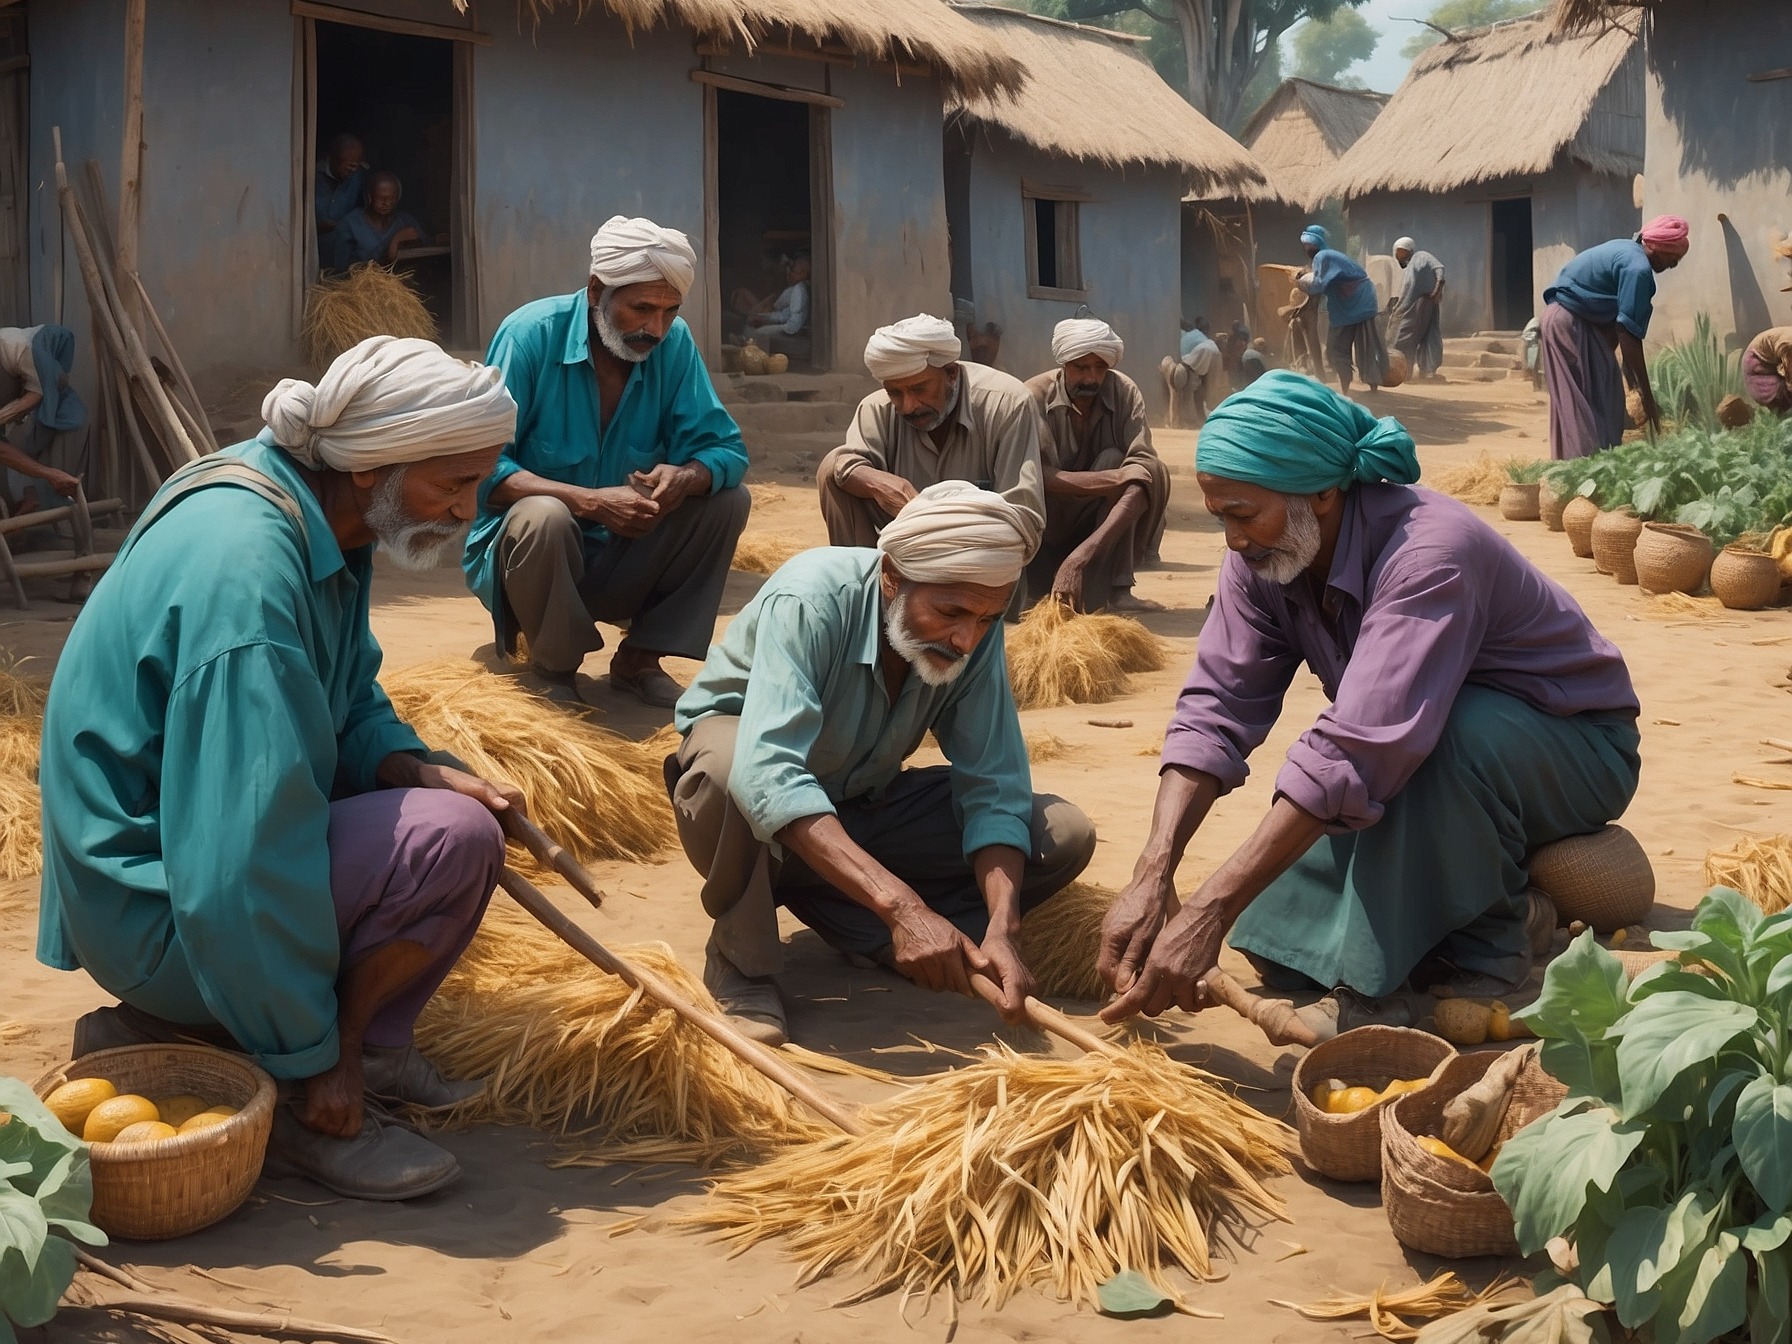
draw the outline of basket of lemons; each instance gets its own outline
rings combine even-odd
[[[156,1044],[102,1050],[57,1068],[38,1081],[34,1090],[66,1129],[89,1144],[93,1186],[92,1221],[113,1237],[151,1241],[186,1235],[221,1220],[243,1204],[261,1172],[277,1092],[273,1080],[245,1058],[202,1045]]]
[[[1422,1088],[1441,1064],[1457,1053],[1450,1044],[1435,1035],[1409,1028],[1377,1025],[1348,1030],[1310,1050],[1296,1066],[1291,1083],[1302,1154],[1307,1164],[1325,1176],[1342,1181],[1372,1181],[1381,1178],[1380,1110],[1399,1097]]]

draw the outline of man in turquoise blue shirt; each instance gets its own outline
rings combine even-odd
[[[576,675],[586,654],[604,646],[594,621],[628,624],[628,634],[610,661],[610,682],[651,705],[670,708],[682,689],[659,665],[665,655],[701,660],[708,649],[729,566],[751,502],[741,483],[748,463],[738,427],[720,403],[679,309],[695,274],[695,256],[684,233],[617,215],[593,237],[589,285],[577,293],[533,302],[506,318],[492,341],[487,362],[502,369],[519,409],[517,432],[480,494],[481,511],[462,560],[470,586],[493,614],[497,645],[510,653],[520,632],[528,644],[528,684],[554,699],[576,703],[585,693]]]
[[[1001,621],[1037,533],[1036,519],[1000,495],[960,480],[925,487],[882,531],[877,548],[820,548],[803,553],[782,567],[733,621],[678,706],[675,723],[685,742],[665,768],[684,849],[705,880],[701,899],[715,922],[706,957],[705,984],[745,1032],[774,1045],[787,1039],[787,1017],[773,977],[783,968],[775,906],[782,905],[850,959],[887,965],[930,989],[969,992],[973,972],[1000,983],[1003,1015],[1016,1021],[1034,982],[1014,946],[1021,914],[1073,881],[1093,855],[1094,829],[1085,814],[1061,798],[1035,795],[1005,662]],[[930,730],[951,765],[905,770],[901,766]]]
[[[515,409],[496,371],[454,361],[431,342],[375,337],[341,356],[317,386],[285,379],[262,405],[269,427],[256,439],[183,468],[159,491],[75,623],[57,667],[46,709],[40,766],[44,843],[38,958],[54,968],[83,971],[122,1001],[77,1022],[74,1056],[115,1045],[189,1039],[247,1052],[283,1085],[268,1149],[270,1171],[302,1174],[352,1198],[402,1199],[439,1189],[460,1175],[454,1154],[384,1119],[371,1100],[449,1106],[480,1089],[446,1082],[412,1046],[412,1023],[475,932],[503,861],[503,836],[493,814],[521,802],[518,793],[432,760],[377,684],[381,655],[367,623],[374,542],[405,567],[428,568],[460,542],[478,487],[513,431]]]
[[[1346,396],[1350,392],[1353,376],[1359,371],[1372,392],[1378,390],[1386,376],[1388,360],[1379,322],[1380,306],[1377,290],[1364,268],[1343,252],[1330,248],[1328,230],[1317,224],[1308,226],[1301,234],[1301,244],[1310,260],[1310,270],[1295,278],[1297,286],[1310,295],[1324,295],[1330,331],[1326,352]]]

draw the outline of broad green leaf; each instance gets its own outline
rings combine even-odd
[[[1765,1214],[1752,1225],[1731,1229],[1739,1238],[1744,1249],[1758,1253],[1775,1250],[1782,1246],[1792,1234],[1792,1216]]]
[[[1638,1285],[1643,1292],[1655,1288],[1685,1261],[1694,1258],[1707,1239],[1717,1210],[1707,1205],[1697,1191],[1688,1191],[1669,1209],[1661,1243],[1653,1255],[1639,1264]]]
[[[1737,1036],[1753,1027],[1759,1018],[1756,1009],[1745,1004],[1711,1000],[1695,994],[1672,992],[1645,998],[1610,1033],[1622,1036],[1617,1049],[1617,1064],[1622,1087],[1622,1114],[1627,1120],[1648,1111],[1683,1071],[1713,1056]]]
[[[1706,1249],[1696,1270],[1693,1283],[1678,1316],[1681,1344],[1707,1344],[1718,1336],[1744,1323],[1747,1315],[1746,1284],[1747,1257],[1741,1253],[1733,1238],[1725,1237]]]
[[[58,1238],[49,1238],[35,1264],[26,1269],[19,1254],[10,1250],[0,1253],[0,1304],[5,1308],[1,1314],[20,1326],[39,1326],[54,1317],[62,1294],[73,1280],[76,1262],[72,1245]]]
[[[1773,966],[1766,983],[1766,994],[1771,997],[1780,995],[1792,988],[1792,954],[1781,957]]]
[[[36,1264],[48,1234],[47,1220],[36,1199],[8,1184],[0,1184],[0,1253],[15,1249],[22,1258],[25,1271],[29,1272]]]
[[[1620,1322],[1628,1328],[1634,1328],[1653,1316],[1659,1304],[1659,1269],[1668,1251],[1664,1245],[1670,1224],[1670,1210],[1656,1207],[1630,1209],[1606,1243],[1604,1257],[1611,1273],[1613,1300]],[[1646,1289],[1641,1282],[1646,1265],[1651,1281]]]
[[[1584,1296],[1577,1287],[1567,1283],[1526,1301],[1506,1301],[1474,1307],[1434,1320],[1420,1331],[1415,1344],[1484,1344],[1495,1339],[1504,1344],[1608,1344],[1609,1338],[1600,1304]]]
[[[1740,892],[1728,887],[1718,886],[1710,889],[1695,911],[1693,927],[1718,939],[1735,952],[1745,954],[1765,917],[1761,909]]]
[[[1792,1277],[1789,1273],[1789,1253],[1787,1247],[1782,1246],[1769,1250],[1758,1250],[1755,1255],[1757,1273],[1749,1314],[1749,1338],[1752,1344],[1792,1344]]]
[[[1706,1099],[1705,1111],[1707,1123],[1713,1126],[1719,1125],[1719,1116],[1724,1107],[1751,1078],[1760,1076],[1737,1068],[1726,1072],[1711,1090]]]
[[[1138,1272],[1124,1269],[1114,1277],[1098,1285],[1097,1291],[1100,1313],[1127,1319],[1151,1314],[1173,1305],[1173,1299]]]
[[[1602,1107],[1576,1114],[1553,1113],[1517,1132],[1501,1149],[1491,1173],[1494,1184],[1513,1212],[1517,1239],[1523,1254],[1535,1254],[1551,1238],[1575,1225],[1587,1201],[1589,1184],[1602,1191],[1609,1190],[1615,1177],[1644,1137],[1642,1124],[1621,1123],[1615,1111]]]
[[[1763,1073],[1746,1085],[1738,1099],[1732,1130],[1739,1162],[1753,1187],[1770,1211],[1783,1214],[1792,1203],[1792,1086],[1776,1083],[1772,1077]]]
[[[1664,931],[1651,934],[1651,940],[1657,948],[1685,953],[1689,952],[1719,968],[1732,981],[1739,981],[1745,973],[1746,963],[1743,956],[1719,939],[1706,932],[1694,929],[1682,931]]]
[[[1630,1010],[1622,964],[1597,944],[1589,931],[1573,941],[1563,955],[1550,964],[1539,999],[1524,1013],[1524,1021],[1543,1041],[1540,1059],[1544,1069],[1567,1085],[1573,1095],[1595,1097],[1615,1105],[1621,1097],[1615,1043],[1605,1039],[1608,1028]]]
[[[1629,994],[1632,1005],[1659,992],[1689,992],[1708,998],[1724,1000],[1730,997],[1723,984],[1713,977],[1692,973],[1675,962],[1661,962],[1647,969],[1631,983]]]

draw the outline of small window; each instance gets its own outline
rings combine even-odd
[[[1080,199],[1038,194],[1034,188],[1026,194],[1027,245],[1030,298],[1080,298],[1084,295],[1080,250]]]

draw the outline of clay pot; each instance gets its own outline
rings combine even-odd
[[[1776,563],[1770,554],[1734,544],[1726,547],[1713,561],[1710,573],[1711,590],[1726,608],[1748,610],[1761,608],[1777,598],[1781,577]]]
[[[1564,531],[1563,520],[1563,511],[1569,500],[1556,494],[1548,482],[1541,482],[1539,488],[1539,518],[1550,532],[1560,532]]]
[[[1563,529],[1567,535],[1575,555],[1582,558],[1591,558],[1593,554],[1591,531],[1594,521],[1600,513],[1598,506],[1588,497],[1576,496],[1567,503],[1562,514]]]
[[[1409,375],[1408,363],[1404,354],[1397,350],[1389,350],[1387,354],[1387,365],[1381,386],[1385,388],[1399,387],[1406,381]]]
[[[1540,517],[1540,483],[1525,483],[1509,482],[1502,487],[1497,506],[1503,519],[1513,521],[1537,521]]]
[[[1592,526],[1591,537],[1596,567],[1602,572],[1612,574],[1620,584],[1637,584],[1638,576],[1634,561],[1634,550],[1642,530],[1643,523],[1628,508],[1601,513]]]
[[[1654,594],[1673,592],[1694,593],[1703,585],[1713,562],[1714,548],[1711,539],[1698,529],[1686,524],[1651,522],[1645,524],[1634,548],[1633,559],[1638,581],[1644,592]]]

